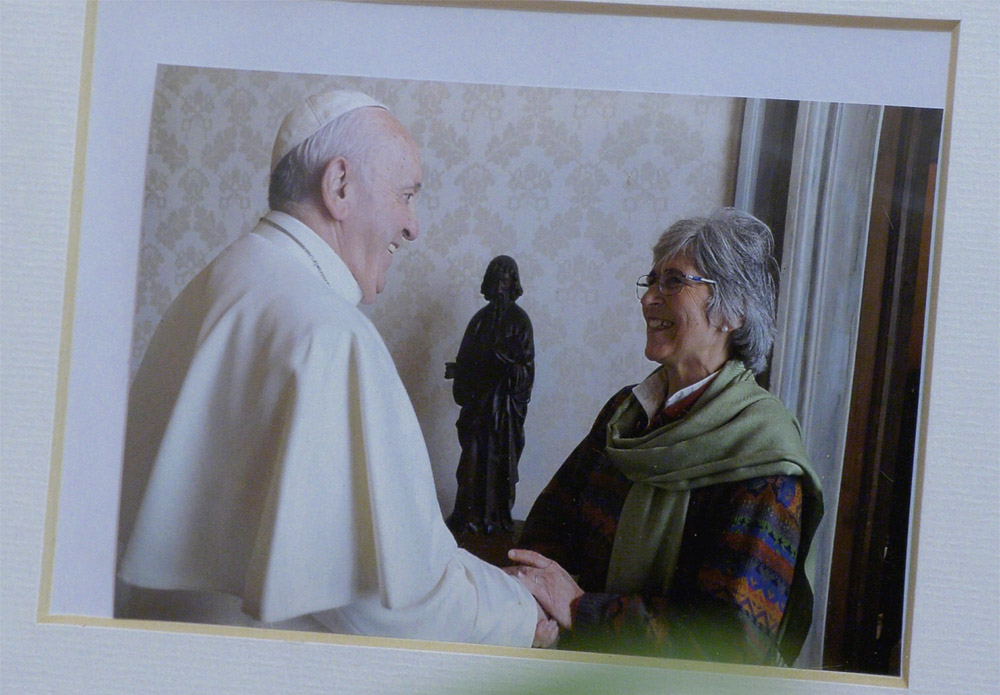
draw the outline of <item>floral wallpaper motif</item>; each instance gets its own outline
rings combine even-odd
[[[525,293],[519,302],[533,320],[536,349],[536,382],[528,412],[515,515],[522,519],[540,489],[590,426],[601,404],[621,386],[641,380],[654,366],[643,357],[644,331],[632,285],[650,264],[650,248],[660,231],[673,221],[732,203],[743,103],[741,99],[470,84],[161,66],[157,79],[150,133],[132,359],[133,375],[159,319],[184,285],[229,243],[248,231],[265,211],[270,147],[284,113],[305,96],[334,87],[363,90],[388,105],[421,146],[425,185],[418,199],[421,238],[397,252],[386,290],[373,306],[362,306],[385,339],[413,401],[427,441],[444,513],[451,512],[459,450],[453,424],[459,413],[443,375],[445,361],[453,359],[469,318],[484,302],[477,289],[490,258],[505,252],[518,261]]]

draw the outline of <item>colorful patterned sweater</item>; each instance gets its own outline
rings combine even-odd
[[[795,476],[775,476],[705,487],[691,492],[677,567],[667,595],[655,590],[638,596],[605,593],[606,578],[619,515],[632,483],[609,461],[604,451],[608,421],[631,392],[630,386],[614,396],[601,411],[590,433],[568,458],[533,505],[518,545],[542,553],[563,565],[586,593],[572,604],[573,628],[561,632],[559,648],[746,663],[776,663],[776,638],[793,576],[798,545],[803,489]],[[681,418],[699,397],[701,390],[669,408],[666,418]]]

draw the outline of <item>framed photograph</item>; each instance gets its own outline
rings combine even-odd
[[[498,692],[523,692],[533,684],[583,691],[630,680],[639,692],[667,687],[809,692],[859,686],[872,691],[937,682],[936,637],[925,626],[954,620],[935,613],[928,575],[942,570],[938,541],[949,527],[932,481],[952,480],[956,463],[930,432],[954,401],[930,379],[957,359],[939,337],[952,297],[944,282],[954,273],[949,216],[961,16],[846,16],[825,6],[807,14],[590,3],[251,3],[90,4],[84,21],[85,52],[63,334],[37,620],[54,639],[98,639],[103,649],[143,650],[146,678],[165,671],[178,653],[209,651],[226,666],[206,678],[264,692],[288,674],[277,663],[296,664],[296,690],[364,689],[367,672],[393,692],[413,685],[412,677],[384,671],[399,662],[427,693],[457,690],[485,667]],[[333,85],[363,90],[384,101],[412,131],[424,156],[423,232],[368,315],[385,338],[425,430],[443,514],[454,500],[454,407],[441,373],[478,301],[478,278],[493,255],[510,252],[521,264],[525,307],[536,325],[539,377],[529,417],[515,516],[521,518],[610,394],[652,370],[642,357],[640,330],[632,287],[660,230],[677,219],[736,204],[769,221],[782,243],[781,329],[768,379],[802,423],[828,499],[817,587],[828,600],[814,615],[816,637],[799,669],[746,667],[607,655],[119,620],[112,617],[121,460],[128,384],[160,315],[185,282],[265,211],[270,140],[290,102]],[[101,627],[98,637],[64,632],[76,625]],[[568,364],[600,376],[582,383]],[[962,614],[988,628],[989,616]],[[434,328],[415,337],[412,322]],[[987,10],[968,3],[975,21]],[[242,672],[239,653],[255,662]],[[868,630],[865,642],[845,635]]]

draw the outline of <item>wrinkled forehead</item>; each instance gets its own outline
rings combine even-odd
[[[361,168],[366,178],[373,182],[378,182],[395,190],[412,189],[415,193],[421,189],[422,171],[418,150],[412,140],[396,137],[379,139],[362,159]]]
[[[406,128],[388,112],[384,112],[378,116],[381,121],[376,146],[377,156],[381,164],[388,167],[397,168],[408,174],[418,176],[421,169],[421,160],[418,146]]]
[[[378,137],[386,146],[391,145],[402,150],[411,150],[419,156],[416,143],[409,131],[390,111],[371,109],[369,113],[378,130]]]
[[[680,253],[673,255],[663,257],[654,263],[652,270],[655,274],[660,275],[671,271],[684,274],[701,274],[701,269],[696,266],[687,253]]]

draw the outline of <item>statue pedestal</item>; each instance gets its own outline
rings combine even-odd
[[[515,547],[523,526],[524,521],[514,520],[515,527],[513,531],[497,530],[490,534],[481,534],[462,532],[454,535],[459,546],[483,560],[499,567],[503,567],[515,564],[507,558],[507,551]]]

